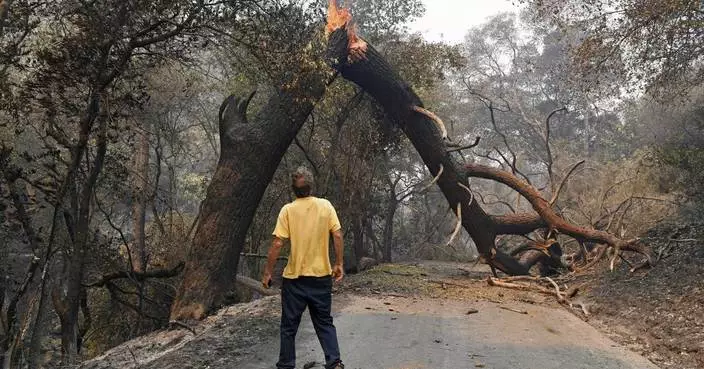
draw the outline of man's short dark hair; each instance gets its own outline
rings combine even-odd
[[[314,178],[312,172],[305,167],[300,165],[292,174],[292,188],[295,194],[298,198],[306,197],[311,195],[313,186]]]

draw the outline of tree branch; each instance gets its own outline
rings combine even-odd
[[[545,121],[545,146],[547,158],[547,170],[550,182],[551,189],[554,193],[553,172],[553,164],[552,151],[550,145],[550,132],[551,134],[550,125],[550,119],[557,113],[561,111],[567,111],[567,107],[563,107],[558,109],[553,110],[547,117]]]
[[[117,279],[122,279],[129,278],[138,281],[143,281],[152,278],[168,278],[176,276],[182,272],[185,266],[185,262],[181,262],[171,269],[166,269],[154,270],[146,272],[142,272],[122,271],[109,274],[101,277],[95,281],[84,285],[84,287],[92,288],[95,287],[104,287],[107,283]]]
[[[646,256],[648,264],[652,265],[652,259],[648,250],[638,244],[638,239],[626,241],[619,238],[612,234],[594,229],[588,229],[576,226],[566,221],[562,218],[551,208],[549,204],[538,192],[535,188],[524,182],[508,172],[494,168],[475,164],[467,164],[465,167],[468,176],[493,180],[504,184],[510,187],[516,191],[529,201],[540,217],[547,223],[550,228],[577,239],[601,243],[605,243],[615,248],[617,253],[619,249],[638,252]]]
[[[573,166],[568,172],[563,179],[554,193],[552,198],[549,202],[549,204],[552,208],[560,195],[561,191],[569,178],[577,168],[585,162],[586,161],[582,160],[574,165]]]
[[[469,149],[476,147],[479,143],[481,138],[478,136],[477,136],[472,144],[465,146],[454,148],[448,149],[447,151],[448,153],[466,150]]]

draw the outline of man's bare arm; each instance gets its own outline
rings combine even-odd
[[[265,268],[262,280],[264,287],[268,288],[271,280],[271,275],[278,259],[281,249],[284,245],[284,241],[278,237],[274,237],[272,244],[268,252],[267,264]]]
[[[341,230],[339,230],[332,232],[334,244],[335,252],[335,265],[333,269],[333,276],[336,281],[340,281],[344,275],[343,258],[344,253],[343,236]]]

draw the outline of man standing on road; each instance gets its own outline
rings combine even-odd
[[[318,338],[325,355],[326,369],[345,369],[341,361],[336,331],[331,314],[332,292],[333,277],[336,283],[343,278],[343,241],[340,223],[335,210],[329,201],[312,196],[313,175],[305,167],[299,167],[292,175],[292,186],[296,199],[281,209],[273,235],[274,239],[268,254],[268,261],[262,280],[264,287],[268,288],[271,280],[271,274],[285,240],[289,238],[291,249],[287,264],[284,270],[281,295],[282,301],[282,313],[280,331],[280,354],[277,369],[295,369],[295,338],[303,312],[307,306]],[[329,255],[329,237],[332,232],[336,257],[334,267],[331,267]]]

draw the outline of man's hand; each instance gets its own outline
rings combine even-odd
[[[333,271],[332,275],[336,283],[342,280],[344,276],[344,270],[342,265],[340,264],[335,264],[334,268],[333,266]]]
[[[275,267],[279,253],[284,243],[283,239],[277,237],[273,237],[272,245],[268,251],[267,264],[266,264],[262,278],[262,283],[264,288],[268,288],[270,287],[272,271]]]
[[[263,287],[268,289],[270,287],[271,279],[271,272],[266,270],[265,270],[263,274],[262,281]]]
[[[333,270],[333,277],[336,283],[342,280],[344,276],[343,259],[344,248],[343,243],[343,236],[341,230],[337,230],[332,232],[334,242],[335,254],[336,254],[335,263]]]

